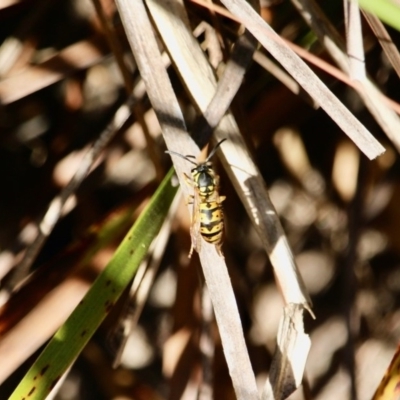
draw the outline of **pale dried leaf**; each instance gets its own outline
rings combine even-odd
[[[300,386],[304,372],[305,365],[311,345],[310,337],[304,333],[303,318],[303,309],[296,305],[290,304],[285,307],[283,316],[280,323],[277,347],[272,362],[269,378],[266,383],[262,396],[262,400],[284,400]]]
[[[72,45],[63,50],[58,54],[39,65],[29,67],[21,72],[10,77],[0,81],[0,101],[3,105],[11,103],[20,99],[63,79],[74,71],[87,68],[101,61],[105,57],[104,44],[99,38],[94,38],[90,40],[85,40]]]

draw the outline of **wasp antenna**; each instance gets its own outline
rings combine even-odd
[[[193,157],[194,159],[194,156],[185,156],[181,154],[174,151],[170,151],[169,150],[165,151],[165,153],[172,154],[180,157],[188,161],[197,166],[197,163],[192,160],[189,158],[187,157]]]
[[[215,153],[218,148],[223,142],[227,140],[225,137],[224,139],[223,139],[215,145],[215,146],[210,153],[205,162],[208,162]]]

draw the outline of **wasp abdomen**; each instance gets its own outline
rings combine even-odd
[[[216,201],[212,201],[208,202],[200,203],[200,230],[201,234],[206,241],[210,243],[217,244],[222,243],[223,229],[224,228],[222,206]]]

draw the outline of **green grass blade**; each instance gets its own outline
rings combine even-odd
[[[400,6],[393,1],[387,0],[359,0],[359,4],[361,8],[370,13],[375,15],[385,23],[400,31]]]
[[[56,333],[10,397],[11,400],[42,400],[46,397],[69,366],[79,354],[106,316],[132,278],[141,262],[145,256],[152,241],[158,233],[167,214],[177,189],[171,185],[172,168],[153,196],[150,202],[128,233],[116,251],[112,259],[96,280],[84,298],[61,328]]]

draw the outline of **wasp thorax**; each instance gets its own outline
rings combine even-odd
[[[208,196],[215,191],[215,176],[210,167],[203,168],[205,167],[199,169],[197,168],[192,171],[193,180],[198,188],[201,196]]]

